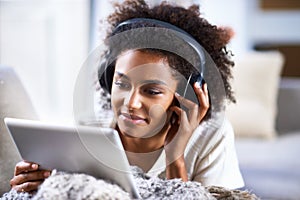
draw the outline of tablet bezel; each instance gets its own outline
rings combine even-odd
[[[40,165],[40,168],[49,169],[54,169],[74,173],[83,173],[88,174],[97,178],[107,179],[119,185],[126,191],[130,193],[133,198],[138,198],[140,197],[132,174],[130,170],[130,166],[117,131],[111,128],[106,128],[56,124],[30,120],[11,118],[5,118],[4,121],[12,139],[14,142],[23,160],[34,162]]]

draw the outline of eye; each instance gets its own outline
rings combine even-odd
[[[150,95],[157,95],[162,94],[162,91],[158,90],[159,89],[150,88],[149,89],[145,89],[144,92]]]
[[[120,81],[122,80],[118,80],[114,82],[115,85],[121,89],[129,89],[130,88],[130,84],[128,82]]]

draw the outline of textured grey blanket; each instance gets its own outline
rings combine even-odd
[[[48,199],[52,200],[69,199],[73,200],[84,199],[98,200],[118,199],[122,199],[126,200],[130,198],[129,194],[116,185],[107,181],[96,179],[93,177],[83,174],[71,174],[59,172],[55,172],[43,182],[36,194],[18,193],[13,190],[3,195],[2,200],[14,199],[15,200],[41,200]],[[142,199],[187,199],[202,199],[200,200],[225,199],[229,200],[238,199],[252,200],[259,199],[254,195],[246,191],[232,190],[226,190],[225,188],[213,187],[205,188],[200,183],[194,182],[183,182],[179,179],[165,180],[155,177],[150,177],[145,174],[137,167],[132,167],[132,171],[140,192]]]

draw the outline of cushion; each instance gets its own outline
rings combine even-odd
[[[0,65],[0,129],[0,194],[7,192],[10,188],[9,180],[13,177],[14,168],[16,163],[21,159],[14,144],[7,131],[4,121],[4,117],[10,117],[30,119],[37,119],[37,115],[25,90],[16,73],[11,67]]]
[[[280,80],[280,76],[284,60],[283,56],[278,52],[269,51],[271,52],[251,52],[239,57],[235,60],[235,66],[233,70],[233,75],[234,79],[232,83],[233,89],[235,92],[237,103],[229,105],[226,112],[229,119],[232,123],[235,133],[237,137],[250,137],[273,138],[277,135],[275,125],[277,110],[277,103],[278,89]]]

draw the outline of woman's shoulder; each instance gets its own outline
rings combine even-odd
[[[234,134],[234,130],[232,125],[230,121],[226,118],[226,115],[223,120],[223,121],[222,125],[218,131],[219,131],[221,135],[225,136],[232,135]]]
[[[193,134],[193,137],[197,138],[201,138],[205,137],[210,138],[214,137],[218,138],[233,134],[233,128],[230,122],[224,114],[223,116],[219,116],[206,121],[201,122],[197,128],[195,130]]]
[[[229,120],[224,116],[224,117],[213,120],[208,120],[203,122],[197,127],[192,136],[188,144],[187,151],[190,149],[195,149],[199,152],[205,152],[212,148],[217,144],[221,143],[224,140],[228,138],[233,138],[234,136],[234,132],[231,124]]]

